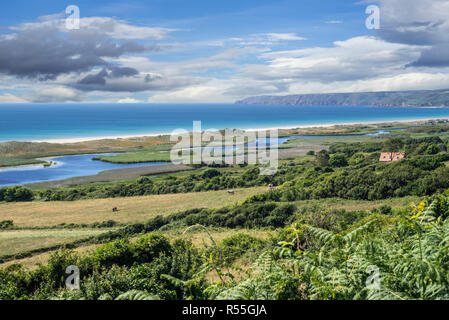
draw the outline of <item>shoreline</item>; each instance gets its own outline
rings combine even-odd
[[[353,122],[345,122],[325,124],[296,125],[290,126],[267,127],[249,128],[241,128],[240,130],[251,132],[255,132],[269,130],[289,130],[293,129],[316,128],[322,128],[338,126],[353,125],[383,124],[392,123],[404,123],[435,120],[449,120],[449,118],[440,117],[436,118],[426,118],[410,119],[369,121]],[[171,134],[169,133],[151,133],[147,134],[128,135],[106,136],[89,137],[71,138],[52,139],[32,140],[27,142],[40,143],[72,144],[91,141],[108,140],[128,139],[135,138],[149,137],[166,136]]]
[[[238,129],[250,132],[255,132],[269,130],[288,130],[295,129],[318,128],[326,128],[338,126],[360,125],[373,124],[400,123],[405,123],[422,121],[439,120],[449,120],[449,118],[443,118],[439,117],[437,118],[429,118],[407,119],[396,120],[376,121],[349,122],[345,122],[322,124],[299,125],[289,126],[270,127],[248,128],[244,128]],[[134,138],[151,137],[166,136],[171,134],[168,133],[148,133],[150,134],[130,135],[111,136],[91,137],[73,138],[63,139],[65,138],[57,139],[35,140],[29,142],[42,143],[56,143],[65,144],[85,142],[90,141],[107,140],[130,139]]]

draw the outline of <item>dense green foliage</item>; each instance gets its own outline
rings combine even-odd
[[[33,271],[27,271],[17,264],[0,271],[0,299],[227,299],[449,299],[449,252],[448,248],[449,216],[449,196],[435,196],[405,211],[386,208],[369,212],[334,211],[305,208],[296,215],[296,219],[287,227],[279,229],[277,236],[269,240],[261,240],[237,234],[199,250],[189,242],[177,240],[172,242],[160,234],[152,233],[142,236],[134,243],[122,238],[103,245],[87,256],[81,256],[66,250],[56,252],[46,264]],[[236,278],[222,269],[245,255],[254,261],[252,267],[243,273],[243,278]],[[80,290],[65,290],[66,266],[77,265],[81,271]],[[216,274],[220,281],[211,283],[206,274]]]
[[[309,224],[296,223],[290,229],[286,241],[280,242],[282,246],[261,256],[255,266],[262,269],[256,277],[250,277],[246,280],[222,291],[218,297],[238,299],[253,299],[261,297],[283,298],[279,293],[285,294],[285,290],[290,290],[287,297],[294,298],[300,296],[312,299],[432,299],[449,299],[449,252],[448,248],[449,208],[447,197],[437,197],[426,204],[422,203],[413,209],[411,216],[389,216],[371,215],[342,232],[338,233]],[[260,284],[259,281],[272,281],[272,279],[280,279],[269,286]],[[303,285],[292,288],[287,284],[295,281]]]
[[[63,189],[49,189],[39,193],[39,197],[49,201],[69,201],[90,198],[107,198],[137,196],[158,194],[179,193],[208,191],[257,186],[271,184],[280,184],[284,182],[286,177],[280,174],[273,176],[263,176],[259,175],[259,168],[254,167],[244,170],[240,170],[238,174],[223,174],[215,169],[207,169],[201,173],[191,174],[185,177],[180,177],[170,176],[157,180],[147,177],[142,177],[133,182],[125,183],[119,183],[107,185],[92,185]]]
[[[438,138],[429,139],[410,139],[395,141],[388,140],[383,143],[370,143],[336,144],[331,146],[327,165],[310,167],[301,175],[277,189],[262,195],[255,195],[247,202],[282,201],[288,201],[337,197],[345,199],[364,200],[375,200],[412,195],[422,196],[431,195],[449,188],[449,169],[444,163],[449,160],[449,155],[445,152],[439,152],[446,149],[445,143]],[[406,159],[389,163],[380,163],[378,151],[384,150],[392,145],[403,145],[408,152]],[[325,152],[321,151],[317,156],[318,163],[326,162]]]
[[[0,201],[13,202],[30,201],[34,199],[34,195],[32,191],[30,189],[22,187],[23,186],[14,186],[12,187],[0,188]]]

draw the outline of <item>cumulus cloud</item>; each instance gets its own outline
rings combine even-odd
[[[11,28],[16,32],[0,38],[0,73],[26,78],[37,79],[42,81],[54,80],[59,76],[64,74],[85,72],[98,67],[106,68],[111,71],[112,77],[133,76],[139,71],[111,65],[106,59],[115,58],[129,54],[138,54],[150,51],[155,51],[159,48],[154,45],[145,45],[128,39],[152,38],[159,39],[169,31],[156,29],[130,26],[111,18],[82,18],[81,29],[77,30],[68,30],[62,24],[61,19],[55,19],[51,16],[41,18],[38,22],[19,25]],[[85,82],[101,81],[101,75],[94,78],[81,79]],[[127,40],[118,40],[114,39],[128,36]],[[135,36],[129,36],[128,31]]]
[[[81,102],[85,97],[75,90],[66,87],[60,86],[51,87],[45,88],[26,94],[25,95],[26,99],[33,102],[45,103],[60,102],[62,101],[67,102]]]
[[[77,82],[78,85],[106,85],[106,78],[110,78],[112,79],[116,78],[129,77],[134,76],[140,74],[136,69],[127,67],[112,67],[110,68],[104,68],[99,72],[95,74],[90,74],[85,77]]]
[[[119,103],[140,103],[144,102],[144,101],[132,98],[127,97],[129,98],[120,99],[116,102]]]
[[[52,15],[42,16],[35,22],[24,23],[17,26],[10,27],[11,30],[18,31],[24,31],[45,28],[50,28],[65,33],[71,33],[75,32],[80,33],[84,30],[88,30],[95,33],[104,34],[114,39],[130,39],[161,40],[166,38],[168,34],[179,29],[162,28],[158,27],[147,27],[131,25],[122,20],[110,17],[88,17],[80,19],[80,30],[67,30],[65,15],[61,14]]]
[[[142,74],[134,77],[108,78],[103,70],[96,74],[87,76],[80,81],[72,85],[73,88],[82,91],[94,91],[117,92],[124,92],[161,91],[172,90],[205,82],[204,79],[191,77],[165,77],[153,76],[146,74]]]
[[[405,66],[420,55],[420,50],[412,46],[391,43],[371,37],[365,36],[348,39],[344,41],[336,41],[332,48],[324,48],[320,47],[295,50],[272,52],[266,53],[261,56],[268,63],[248,65],[243,70],[249,76],[258,79],[293,79],[307,81],[316,81],[326,83],[340,81],[356,80],[376,77],[404,70]]]
[[[432,67],[449,66],[449,55],[447,55],[447,51],[449,43],[449,1],[445,0],[380,0],[381,8],[381,27],[377,35],[388,42],[425,46],[422,50],[422,55],[414,62],[409,66]]]
[[[0,95],[0,103],[22,103],[29,102],[26,100],[16,96],[9,93],[4,93],[6,94]]]

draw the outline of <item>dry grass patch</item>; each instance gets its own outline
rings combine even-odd
[[[270,231],[266,230],[252,229],[238,229],[216,228],[208,228],[207,233],[203,228],[199,227],[190,228],[176,229],[164,232],[162,233],[167,236],[171,239],[177,239],[190,240],[196,247],[201,248],[212,245],[211,237],[217,245],[224,239],[231,236],[238,234],[244,234],[255,238],[262,239],[266,239],[270,236]]]
[[[41,264],[46,264],[53,253],[55,253],[55,250],[34,255],[26,258],[8,261],[0,265],[0,269],[5,268],[10,265],[15,264],[21,264],[26,268],[32,270],[37,268]],[[73,249],[71,249],[80,254],[85,254],[89,253],[97,248],[103,244],[91,244],[89,245],[81,246]]]
[[[349,200],[336,198],[332,198],[317,200],[305,200],[292,202],[300,208],[306,206],[318,206],[324,209],[330,208],[331,209],[345,209],[349,211],[352,210],[370,210],[375,208],[379,208],[384,205],[389,206],[393,208],[405,207],[412,203],[419,203],[421,198],[416,196],[408,196],[401,198],[393,198],[382,200],[369,201],[367,200]]]
[[[45,229],[47,230],[12,230],[0,232],[0,253],[3,255],[14,254],[34,249],[60,244],[68,243],[80,239],[86,238],[110,231],[111,229],[67,229],[51,230]]]
[[[185,232],[185,228],[181,229],[177,229],[164,232],[162,233],[172,241],[177,239],[190,240],[198,248],[202,248],[212,245],[209,235],[210,234],[217,244],[223,240],[223,239],[236,234],[241,233],[260,239],[266,239],[270,236],[270,231],[262,230],[255,230],[245,229],[241,230],[220,228],[208,229],[209,234],[203,230],[205,229],[191,229],[191,231]],[[35,255],[26,258],[9,261],[2,264],[0,264],[0,268],[4,268],[10,265],[18,263],[29,269],[33,269],[37,268],[39,264],[46,264],[51,255],[57,250],[53,250]],[[90,253],[103,244],[88,244],[72,249],[80,255],[92,254]],[[23,233],[21,237],[17,237],[14,239],[21,241],[27,236]],[[131,242],[137,240],[141,235],[130,239]],[[105,229],[99,229],[106,233]],[[29,232],[27,231],[16,231],[18,232]],[[64,230],[59,230],[59,232],[64,232]],[[11,241],[9,245],[14,245]],[[243,265],[240,261],[239,265]]]
[[[143,222],[157,215],[167,215],[176,212],[196,208],[218,208],[240,202],[252,195],[266,191],[266,187],[254,187],[256,188],[235,189],[235,194],[231,195],[225,190],[193,193],[156,195],[136,197],[84,200],[69,202],[42,202],[8,203],[0,204],[0,220],[13,220],[15,225],[21,227],[52,226],[64,223],[86,224],[111,220],[122,222]],[[112,207],[118,207],[119,212],[112,212]]]

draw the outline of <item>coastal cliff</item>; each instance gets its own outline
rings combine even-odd
[[[378,106],[389,107],[393,106],[414,107],[428,107],[432,106],[441,107],[449,107],[449,89],[444,90],[420,91],[402,91],[380,92],[344,93],[316,94],[290,95],[286,96],[261,96],[251,97],[235,102],[238,104],[280,105],[301,106],[325,106],[329,105],[336,106]]]

